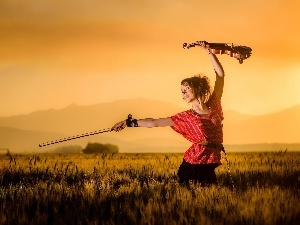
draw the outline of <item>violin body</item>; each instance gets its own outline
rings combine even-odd
[[[212,53],[215,54],[226,54],[237,59],[238,60],[240,64],[242,64],[244,60],[250,57],[252,53],[252,49],[250,47],[237,45],[231,44],[231,45],[224,43],[209,43],[205,41],[196,41],[198,42],[187,44],[189,43],[184,43],[183,46],[184,49],[188,49],[192,47],[200,46],[204,46],[207,49]]]

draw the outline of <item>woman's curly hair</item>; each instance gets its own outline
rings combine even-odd
[[[199,98],[204,100],[204,102],[205,104],[208,100],[211,94],[211,88],[209,78],[200,74],[199,74],[192,77],[183,79],[181,82],[181,85],[188,85],[192,89],[194,93],[196,98],[199,99]]]

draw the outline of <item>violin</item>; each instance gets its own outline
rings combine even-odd
[[[188,49],[192,47],[200,46],[204,46],[210,53],[217,54],[226,54],[237,59],[238,60],[240,64],[242,64],[244,60],[250,57],[252,53],[252,49],[250,47],[237,45],[233,44],[221,43],[209,43],[205,41],[196,41],[198,42],[187,44],[189,43],[184,43],[183,46],[184,49]]]

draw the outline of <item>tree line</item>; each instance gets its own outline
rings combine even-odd
[[[81,146],[77,145],[64,146],[57,148],[52,152],[55,153],[78,153],[91,154],[95,154],[100,153],[98,154],[109,153],[118,153],[119,151],[119,149],[117,145],[110,144],[92,143],[88,143],[86,147],[83,150]]]

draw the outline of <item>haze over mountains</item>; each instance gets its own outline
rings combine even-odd
[[[79,139],[41,148],[37,145],[44,143],[68,137],[96,131],[110,127],[117,122],[126,118],[128,116],[124,112],[131,113],[136,118],[153,118],[166,117],[189,108],[184,109],[169,103],[144,99],[136,99],[134,100],[121,100],[109,103],[103,103],[94,105],[84,106],[71,105],[61,110],[52,110],[39,111],[26,115],[22,115],[0,118],[0,148],[9,148],[13,152],[51,152],[51,150],[64,145],[80,145],[84,148],[88,142],[97,142],[114,144],[119,146],[121,152],[150,152],[185,151],[191,144],[168,127],[156,128],[128,128],[119,133],[111,132]],[[245,115],[230,110],[224,111],[224,145],[231,145],[258,144],[267,143],[300,143],[300,136],[299,132],[300,124],[300,105],[272,114],[257,116]]]

